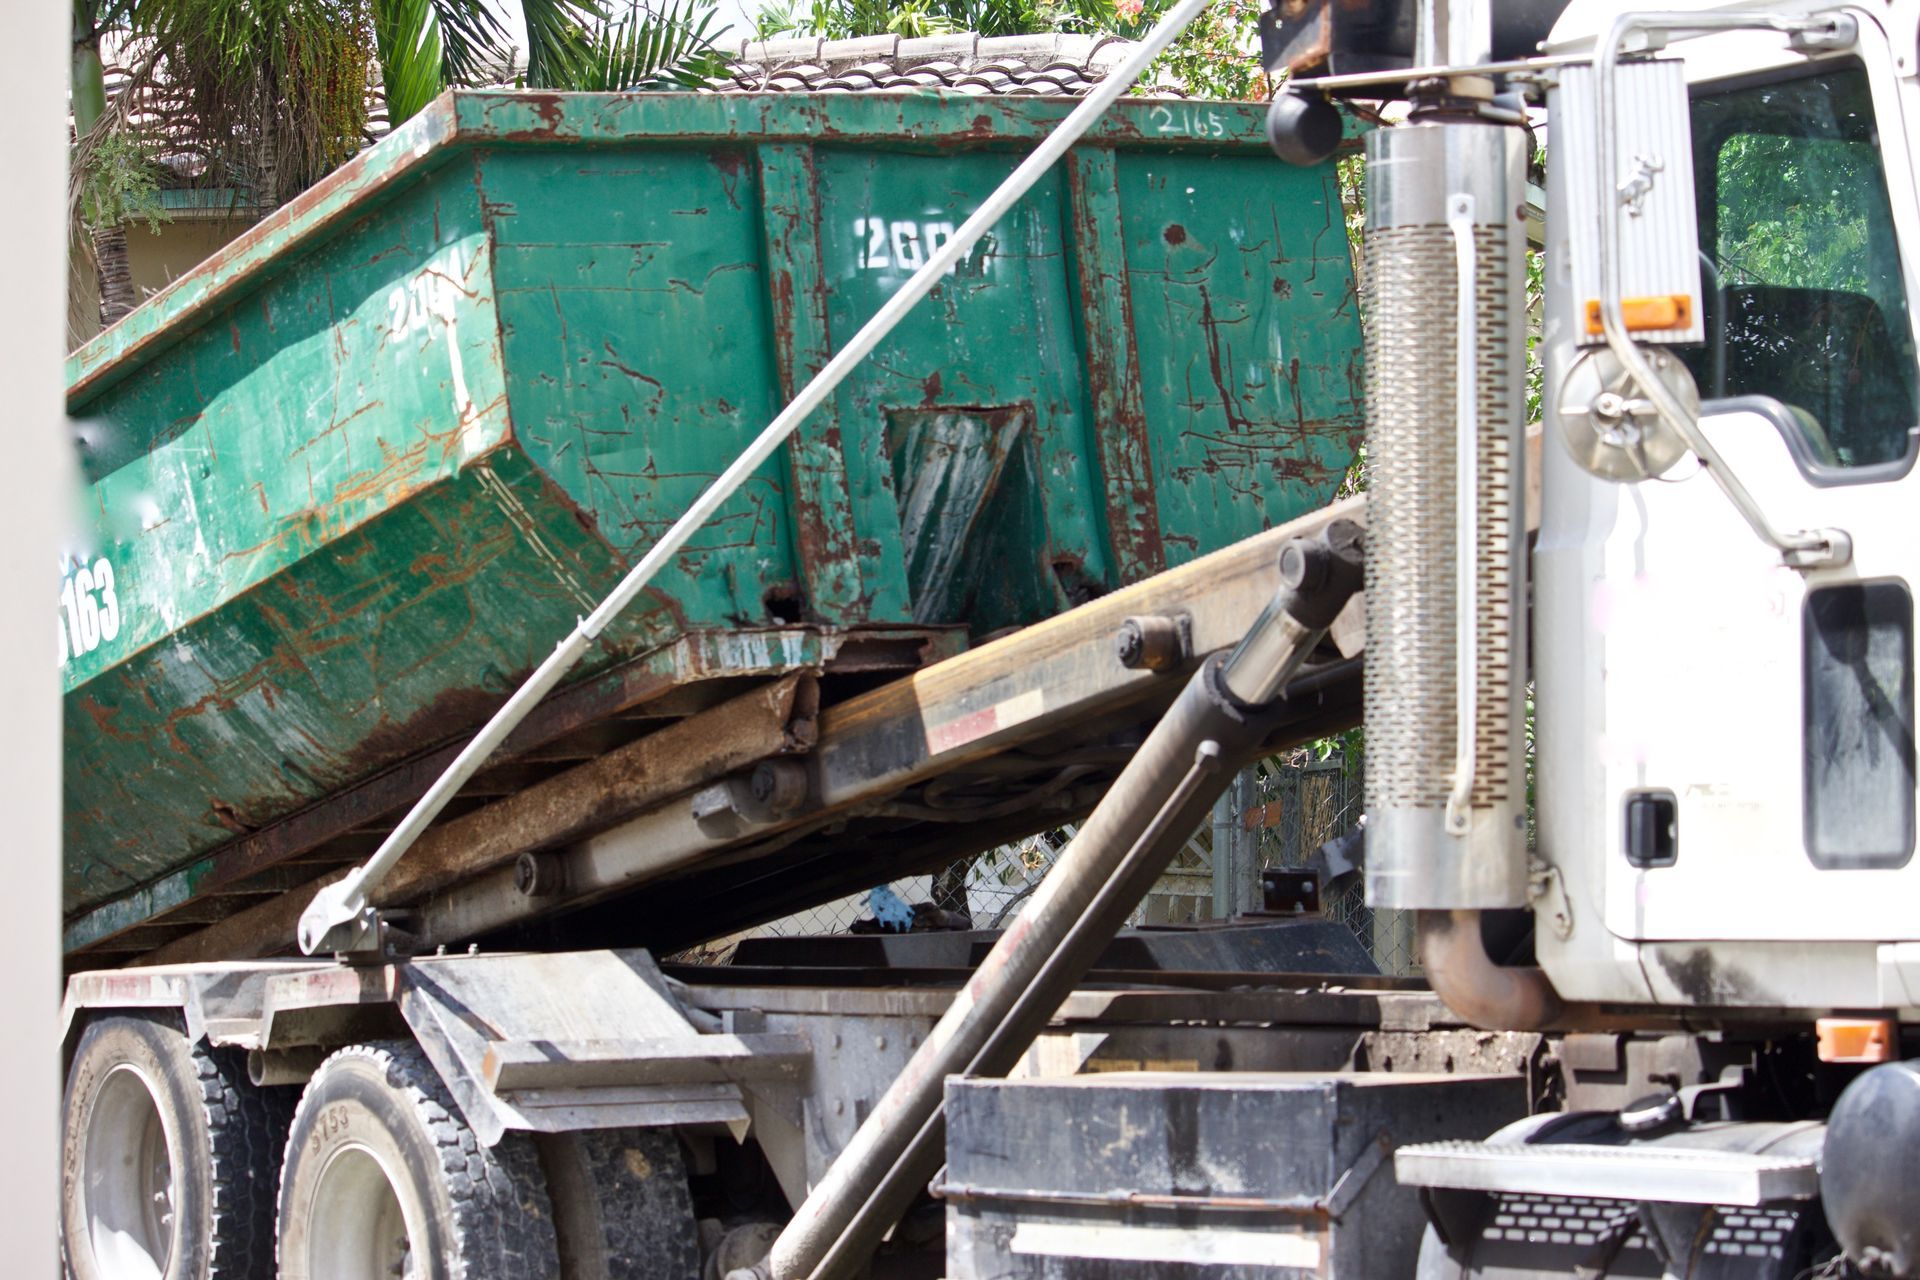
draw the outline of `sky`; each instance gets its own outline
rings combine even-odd
[[[729,34],[729,38],[746,38],[752,35],[754,17],[760,6],[745,0],[719,0],[717,7],[720,22],[732,24],[733,29]]]

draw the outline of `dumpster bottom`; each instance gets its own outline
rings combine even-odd
[[[948,1280],[1120,1280],[1125,1277],[1287,1280],[1308,1276],[1355,1280],[1413,1274],[1425,1221],[1414,1190],[1397,1185],[1392,1150],[1427,1135],[1483,1137],[1526,1113],[1525,1085],[1519,1076],[1143,1072],[1029,1081],[954,1078],[947,1083],[948,1169],[937,1190],[948,1203]]]

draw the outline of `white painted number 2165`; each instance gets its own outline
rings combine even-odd
[[[92,653],[102,642],[114,640],[120,630],[121,616],[112,565],[103,557],[89,564],[77,564],[63,579],[60,592],[61,618],[60,637],[60,660],[63,665],[72,657]]]

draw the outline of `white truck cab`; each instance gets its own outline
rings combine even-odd
[[[1700,429],[1775,529],[1840,529],[1851,553],[1833,563],[1798,567],[1760,540],[1693,454],[1660,476],[1625,485],[1591,476],[1561,444],[1591,430],[1568,378],[1586,337],[1573,277],[1573,181],[1549,148],[1542,524],[1534,553],[1539,854],[1564,905],[1539,915],[1538,958],[1565,999],[1775,1011],[1886,1010],[1920,1017],[1920,871],[1915,852],[1913,597],[1910,583],[1920,566],[1920,383],[1910,299],[1920,296],[1920,208],[1911,131],[1920,100],[1914,69],[1916,5],[1768,6],[1766,14],[1844,14],[1843,38],[1807,43],[1770,30],[1675,36],[1657,56],[1684,62],[1705,340],[1671,349],[1697,389]],[[1619,8],[1576,3],[1555,27],[1548,53],[1588,50]]]

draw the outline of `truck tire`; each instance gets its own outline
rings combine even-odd
[[[420,1050],[408,1042],[384,1042],[344,1048],[323,1061],[301,1096],[288,1138],[278,1200],[278,1252],[281,1280],[560,1280],[550,1204],[532,1141],[527,1134],[509,1132],[491,1150],[480,1143]]]
[[[179,1028],[158,1017],[135,1014],[97,1018],[82,1031],[69,1071],[63,1109],[62,1242],[68,1275],[77,1280],[270,1280],[273,1274],[273,1191],[290,1108],[282,1098],[248,1083],[243,1054],[190,1042]]]
[[[563,1280],[699,1280],[701,1263],[698,1225],[679,1141],[670,1129],[622,1129],[543,1135],[536,1139],[546,1174],[559,1238]]]

